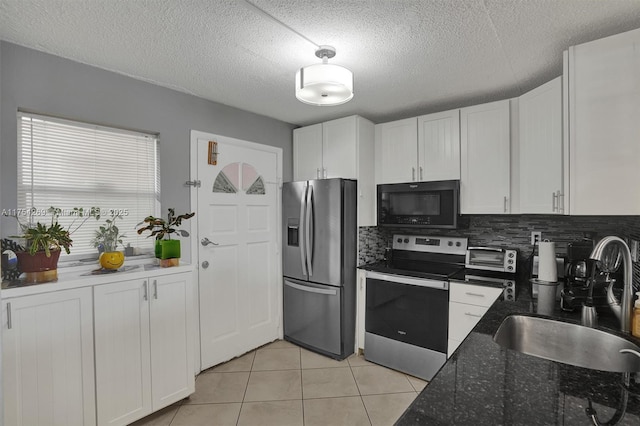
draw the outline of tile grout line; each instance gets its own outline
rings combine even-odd
[[[364,402],[363,396],[353,370],[353,367],[349,361],[348,360],[349,368],[350,370],[355,383],[363,406],[369,422],[372,426],[373,424],[370,415],[365,403]]]
[[[253,352],[253,356],[249,370],[249,375],[243,396],[239,412],[238,413],[238,417],[236,421],[236,426],[238,426],[240,417],[246,396],[247,391],[251,376],[253,372],[253,365],[255,361],[255,358],[257,354],[257,349],[255,349],[251,352]]]
[[[302,351],[299,347],[299,351],[300,371],[300,376],[301,396],[302,416],[302,425],[304,426],[305,422],[304,409],[304,394],[303,379],[302,374],[303,376],[302,359]]]

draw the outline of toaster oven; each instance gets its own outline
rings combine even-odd
[[[498,248],[484,247],[469,247],[466,252],[465,267],[475,269],[502,272],[515,273],[516,269],[517,251],[515,250]]]

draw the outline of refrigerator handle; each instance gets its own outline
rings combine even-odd
[[[312,237],[313,233],[313,215],[312,217],[313,209],[313,187],[310,183],[307,190],[306,203],[305,230],[305,234],[306,255],[307,267],[309,278],[313,275],[312,265],[313,251],[313,241]]]
[[[304,188],[303,195],[300,201],[300,237],[301,241],[299,241],[300,255],[302,270],[302,275],[307,275],[305,249],[302,239],[304,239],[304,232],[305,224],[304,220],[306,201],[308,187],[306,184]]]

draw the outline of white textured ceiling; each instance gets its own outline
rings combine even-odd
[[[0,39],[120,73],[294,124],[304,125],[352,114],[359,114],[377,123],[435,111],[517,96],[560,74],[562,69],[562,52],[569,46],[640,27],[640,0],[280,0],[252,0],[254,4],[317,44],[336,46],[337,55],[331,62],[346,66],[354,72],[355,96],[349,103],[336,107],[315,107],[302,104],[294,97],[294,76],[297,68],[319,62],[312,44],[257,12],[240,0],[0,0]]]

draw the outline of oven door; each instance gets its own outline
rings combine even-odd
[[[368,272],[366,282],[366,299],[365,328],[366,332],[427,349],[443,353],[447,353],[448,313],[448,282]]]

